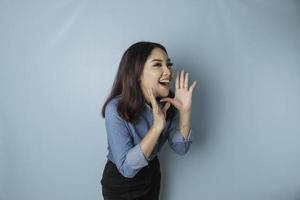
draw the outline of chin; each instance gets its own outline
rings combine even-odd
[[[158,97],[166,97],[170,94],[169,93],[170,90],[162,92],[161,91],[158,95]]]

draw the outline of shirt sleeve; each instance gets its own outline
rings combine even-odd
[[[171,124],[168,130],[168,142],[171,149],[176,153],[180,155],[183,155],[187,153],[192,142],[192,128],[190,128],[187,139],[185,139],[179,127],[179,115],[177,111],[176,112],[176,113],[171,122],[170,122]]]
[[[111,104],[107,104],[105,112],[105,123],[109,148],[110,151],[117,167],[119,172],[125,177],[129,178],[133,178],[137,173],[140,169],[149,164],[145,158],[140,146],[140,143],[134,145],[132,138],[126,125],[126,122],[119,116],[117,112],[116,105]]]

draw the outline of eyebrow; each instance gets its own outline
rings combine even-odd
[[[158,59],[154,59],[150,62],[158,61],[162,62],[164,60]],[[170,57],[169,59],[168,57],[167,62],[169,61],[170,63]]]

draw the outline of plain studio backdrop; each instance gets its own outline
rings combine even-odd
[[[107,147],[105,124],[99,112],[111,88],[121,56],[130,45],[139,41],[153,41],[165,45],[176,70],[184,69],[190,73],[190,85],[193,79],[198,81],[193,97],[192,127],[194,140],[189,152],[184,156],[176,155],[166,143],[160,154],[162,173],[161,200],[199,199],[211,200],[300,200],[300,192],[300,28],[300,0],[243,0],[137,1],[81,1],[77,0],[37,1],[16,1],[0,0],[0,7],[0,171],[0,200],[102,200],[100,179],[106,161]]]

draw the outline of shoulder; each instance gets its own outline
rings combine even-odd
[[[116,107],[118,105],[118,101],[119,102],[121,97],[119,96],[117,96],[113,98],[107,103],[107,107],[105,108],[109,108]]]
[[[106,117],[115,116],[119,116],[117,110],[118,104],[120,100],[120,95],[119,95],[115,97],[108,102],[105,109],[105,115]]]

